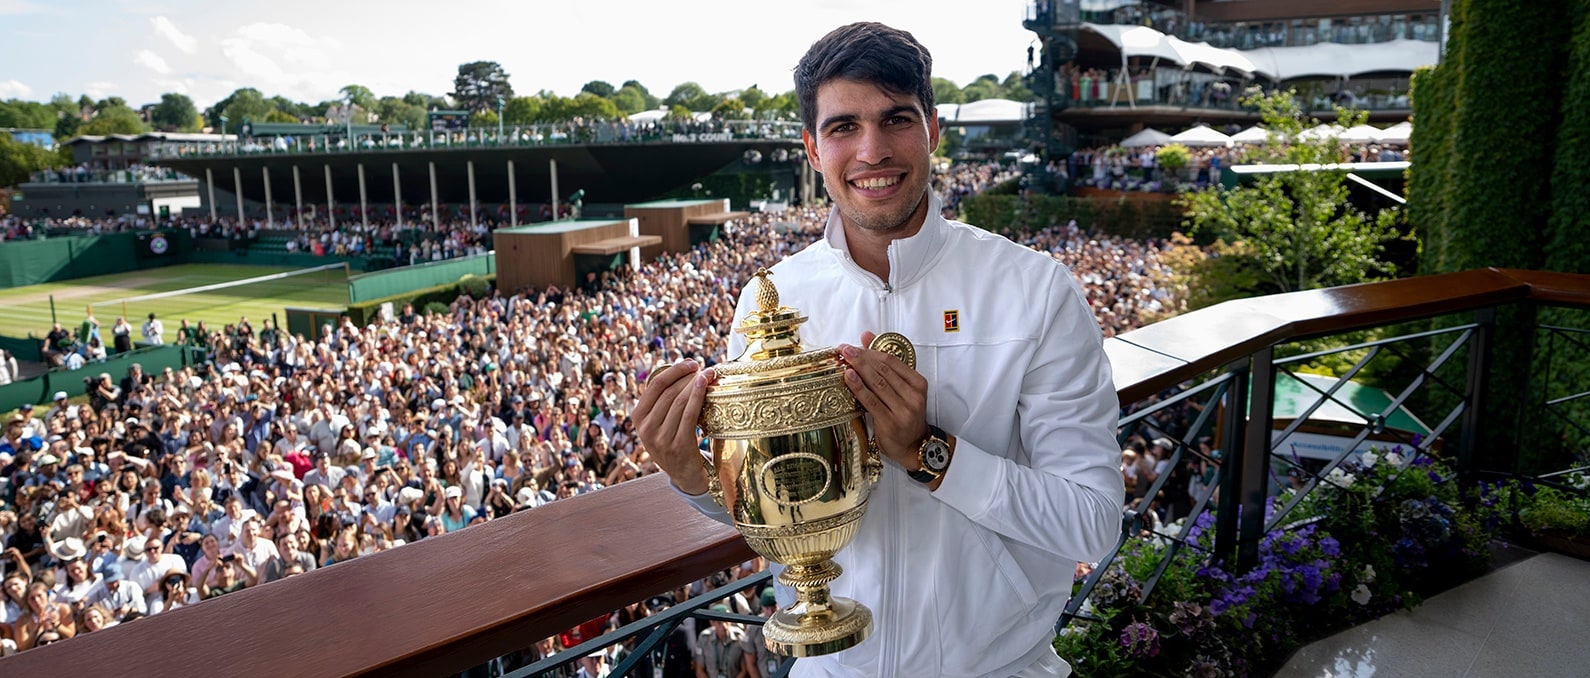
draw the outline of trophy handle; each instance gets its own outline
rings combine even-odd
[[[721,483],[717,471],[710,455],[702,455],[702,462],[709,481],[709,494],[720,507],[728,508],[725,503]]]
[[[869,484],[875,485],[879,482],[883,468],[882,456],[874,437],[869,436],[867,440],[868,453],[865,462],[865,470]]]

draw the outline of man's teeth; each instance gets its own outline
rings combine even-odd
[[[896,184],[899,180],[898,176],[882,177],[859,180],[852,182],[858,187],[864,189],[882,189]]]

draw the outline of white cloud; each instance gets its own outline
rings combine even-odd
[[[191,54],[195,52],[197,47],[197,38],[184,33],[179,29],[166,16],[157,16],[150,20],[156,32],[167,39],[175,47],[185,53]]]
[[[277,91],[292,93],[292,97],[310,100],[333,97],[340,87],[347,84],[349,76],[342,70],[331,70],[327,67],[335,61],[330,54],[342,48],[336,40],[321,36],[313,36],[298,28],[278,23],[255,23],[238,28],[229,36],[220,41],[223,54],[237,70],[238,79],[266,92]]]
[[[91,97],[97,99],[104,98],[112,94],[117,90],[117,86],[113,83],[102,81],[87,82],[85,86],[85,93]]]
[[[172,69],[164,59],[152,51],[145,49],[138,52],[134,59],[135,63],[143,66],[158,74],[163,75],[170,74]]]
[[[46,7],[26,0],[0,0],[0,15],[17,15],[41,13]]]
[[[17,80],[12,79],[8,80],[0,81],[0,97],[26,99],[30,97],[32,90],[29,86]]]

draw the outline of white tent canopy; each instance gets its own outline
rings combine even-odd
[[[1232,138],[1218,131],[1203,125],[1199,125],[1176,135],[1171,138],[1172,142],[1194,147],[1228,147],[1232,145]]]
[[[1259,126],[1254,126],[1240,132],[1231,136],[1232,142],[1240,144],[1263,144],[1267,143],[1269,136],[1269,131]]]
[[[1171,143],[1172,136],[1152,128],[1146,128],[1122,140],[1120,145],[1127,148],[1159,146]]]
[[[1191,43],[1144,26],[1084,24],[1081,28],[1102,37],[1121,51],[1123,57],[1148,57],[1188,67],[1202,65],[1215,70],[1235,70],[1245,74],[1264,72],[1239,51],[1217,48],[1205,43]]]
[[[1378,140],[1382,130],[1368,125],[1359,125],[1346,129],[1336,136],[1342,141],[1349,143],[1370,143]]]
[[[669,109],[659,108],[659,109],[643,111],[628,116],[628,121],[640,123],[655,122],[668,117],[669,113]]]
[[[1331,137],[1337,137],[1339,140],[1346,129],[1340,125],[1336,124],[1321,124],[1321,125],[1302,131],[1298,137],[1309,140],[1322,140]]]
[[[1416,40],[1396,40],[1382,43],[1360,44],[1317,43],[1313,45],[1293,47],[1272,47],[1241,51],[1242,55],[1253,63],[1258,70],[1272,75],[1281,81],[1304,77],[1349,77],[1378,72],[1411,72],[1420,66],[1435,65],[1439,56],[1439,43]]]
[[[1409,142],[1412,129],[1412,123],[1406,121],[1392,126],[1380,131],[1376,140],[1382,143],[1401,144],[1405,145]]]
[[[1023,122],[1028,118],[1029,104],[1006,99],[985,99],[958,106],[952,117],[945,117],[944,112],[940,110],[940,116],[955,123],[964,124]]]

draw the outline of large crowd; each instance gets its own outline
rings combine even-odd
[[[721,240],[605,276],[594,289],[494,290],[478,300],[462,295],[444,315],[421,315],[411,307],[362,328],[346,320],[310,339],[245,319],[219,330],[181,321],[163,339],[207,348],[209,362],[194,367],[98,375],[84,404],[59,393],[51,407],[24,407],[8,420],[0,440],[0,535],[6,547],[0,559],[0,636],[21,650],[368,555],[657,472],[629,417],[652,367],[692,356],[709,364],[724,360],[738,289],[756,271],[820,238],[828,210],[807,207],[754,215],[729,227]],[[1181,298],[1161,258],[1165,246],[1089,233],[1071,223],[1011,236],[1069,265],[1083,284],[1108,336],[1174,311]],[[991,168],[969,167],[939,177],[940,192],[972,193],[1002,178]],[[533,659],[568,643],[553,638],[523,659]]]

